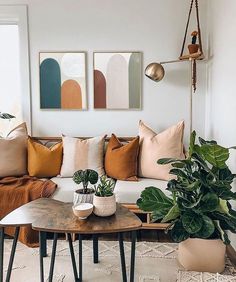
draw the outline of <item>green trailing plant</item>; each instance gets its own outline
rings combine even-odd
[[[85,169],[87,170],[79,170],[74,173],[73,177],[73,181],[77,184],[83,183],[83,194],[89,194],[92,192],[94,192],[94,189],[92,188],[88,188],[89,183],[93,185],[94,185],[97,183],[98,179],[98,174],[96,171],[89,169]]]
[[[113,195],[113,191],[115,186],[115,181],[112,179],[107,178],[106,175],[104,175],[100,177],[100,183],[96,186],[95,187],[95,195],[99,197],[108,197]]]
[[[169,173],[174,175],[175,179],[170,180],[167,185],[167,189],[170,193],[170,197],[166,196],[160,189],[153,187],[147,187],[141,194],[141,198],[136,202],[140,209],[148,212],[152,212],[152,218],[153,222],[160,221],[164,223],[170,223],[167,229],[175,242],[180,242],[190,238],[215,239],[220,239],[226,244],[230,243],[227,233],[228,230],[236,234],[236,211],[231,207],[231,202],[236,200],[236,194],[232,190],[232,184],[236,175],[232,174],[226,163],[229,157],[229,153],[230,149],[235,149],[235,147],[227,148],[218,145],[216,141],[209,141],[199,138],[199,144],[195,143],[196,135],[195,130],[191,135],[188,157],[183,160],[166,158],[158,160],[157,163],[162,165],[171,164],[172,168]]]
[[[5,119],[10,120],[15,118],[16,117],[10,114],[6,113],[4,113],[0,112],[0,117],[1,119]]]

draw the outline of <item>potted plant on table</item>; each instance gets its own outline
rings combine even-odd
[[[76,205],[80,203],[93,203],[93,198],[95,190],[92,188],[88,188],[89,183],[93,185],[95,185],[97,182],[99,177],[97,172],[93,170],[89,169],[85,169],[87,170],[79,170],[75,172],[73,176],[73,181],[77,184],[81,184],[82,182],[83,188],[81,189],[79,189],[75,191],[74,196],[74,205]]]
[[[10,121],[16,117],[8,113],[4,113],[0,112],[0,119],[6,120]],[[0,138],[2,138],[1,133],[0,134]]]
[[[168,181],[167,190],[171,191],[171,197],[167,197],[160,189],[153,187],[146,188],[141,194],[141,198],[137,201],[137,205],[144,211],[152,212],[152,221],[160,220],[165,223],[170,223],[167,229],[174,241],[179,243],[178,259],[185,269],[194,271],[223,272],[225,265],[225,259],[226,245],[231,244],[226,231],[236,232],[236,212],[232,207],[230,201],[236,201],[236,194],[232,190],[232,184],[235,177],[231,172],[226,163],[229,157],[229,152],[230,148],[225,148],[219,145],[214,141],[206,141],[199,137],[199,144],[195,143],[196,134],[194,131],[191,136],[189,151],[187,159],[183,160],[166,158],[158,160],[158,164],[171,164],[173,168],[169,172],[175,176],[175,179]]]
[[[96,186],[95,187],[95,194],[93,200],[94,210],[94,214],[98,216],[104,217],[113,215],[116,211],[116,200],[115,196],[113,192],[115,184],[114,180],[107,178],[105,175],[100,177],[100,183]]]

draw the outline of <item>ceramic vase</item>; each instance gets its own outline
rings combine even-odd
[[[211,240],[207,239],[190,238],[180,243],[179,242],[178,257],[178,261],[186,270],[191,271],[203,272],[220,273],[224,271],[225,265],[225,261],[226,245],[219,239]]]
[[[99,197],[95,195],[94,196],[93,201],[94,209],[93,211],[95,215],[102,217],[105,217],[113,215],[116,211],[116,200],[115,195],[114,195],[107,197]]]
[[[74,206],[75,206],[81,203],[89,203],[93,204],[93,201],[94,193],[92,189],[89,189],[91,193],[87,194],[83,194],[82,191],[84,190],[80,189],[74,192],[74,197],[73,202]]]

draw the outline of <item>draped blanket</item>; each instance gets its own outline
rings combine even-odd
[[[57,187],[55,183],[50,180],[39,180],[38,178],[32,177],[26,175],[22,177],[8,177],[0,179],[0,220],[9,213],[15,209],[29,202],[43,197],[48,198],[54,193]],[[22,243],[30,247],[37,247],[39,239],[38,236],[38,232],[34,231],[31,227],[22,227],[20,232],[19,239]],[[12,236],[14,235],[15,228],[6,228],[5,231],[6,234]]]

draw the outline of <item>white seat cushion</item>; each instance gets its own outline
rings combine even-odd
[[[116,201],[119,203],[126,203],[135,204],[136,202],[140,197],[141,193],[146,187],[153,186],[158,188],[162,190],[166,195],[170,195],[170,191],[166,190],[167,185],[167,181],[153,179],[145,178],[139,178],[139,182],[129,181],[123,181],[117,180],[115,187],[114,192],[116,196]]]
[[[64,202],[73,202],[74,191],[78,189],[79,189],[83,188],[82,184],[79,185],[74,182],[72,178],[55,177],[51,179],[54,183],[56,183],[58,187],[57,188],[55,192],[51,197],[53,199]]]

